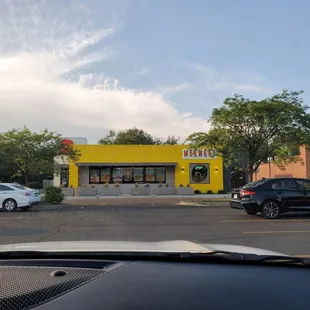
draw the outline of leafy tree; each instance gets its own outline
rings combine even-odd
[[[109,133],[98,141],[99,144],[130,145],[148,145],[173,144],[177,144],[180,139],[173,136],[168,136],[167,140],[163,141],[151,135],[145,131],[141,129],[135,127],[133,128],[124,130],[117,133],[113,130],[110,130]]]
[[[180,138],[178,137],[172,136],[168,136],[168,137],[164,142],[163,140],[162,144],[167,145],[175,145],[179,144]]]
[[[257,170],[261,163],[266,162],[270,157],[274,158],[275,163],[283,168],[288,164],[300,160],[299,156],[294,156],[300,145],[309,145],[310,141],[310,116],[307,112],[308,106],[304,105],[301,97],[302,91],[294,91],[290,92],[285,90],[281,93],[259,101],[246,99],[240,95],[235,95],[231,98],[226,98],[222,107],[213,109],[212,115],[210,119],[211,127],[210,131],[206,133],[200,132],[192,134],[188,138],[192,145],[196,147],[208,146],[213,148],[218,154],[223,156],[226,166],[234,165],[242,168],[248,173],[249,181],[252,181],[253,173]]]
[[[117,134],[114,130],[109,130],[109,132],[105,137],[101,138],[98,142],[100,144],[105,144],[103,145],[110,144],[108,145],[115,144],[115,141]]]
[[[17,177],[23,177],[25,184],[28,184],[31,177],[46,174],[52,174],[57,170],[57,166],[54,165],[54,158],[57,156],[69,156],[70,159],[75,160],[79,157],[79,152],[75,150],[70,146],[65,146],[62,142],[63,138],[59,134],[45,130],[38,133],[30,131],[27,127],[23,127],[23,129],[13,129],[7,132],[0,134],[0,150],[1,164],[4,166],[11,167],[13,173],[12,178]]]

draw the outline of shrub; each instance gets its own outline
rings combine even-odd
[[[158,186],[158,187],[162,187],[162,183],[160,182]]]
[[[84,184],[83,183],[82,188],[86,188],[87,186],[88,185]]]
[[[146,182],[145,187],[149,187],[151,186],[147,183]]]
[[[190,187],[190,184],[188,182],[187,187]]]
[[[44,189],[45,196],[44,201],[45,199],[45,202],[53,204],[58,204],[62,203],[64,199],[64,195],[61,188],[60,187],[50,186],[49,186]]]
[[[139,186],[139,183],[136,182],[134,186],[137,187]]]
[[[208,190],[207,193],[208,194],[213,194],[213,191],[212,190]]]
[[[93,184],[92,183],[91,188],[96,188],[96,186],[97,185]]]
[[[183,184],[180,184],[179,187],[183,187]]]
[[[226,194],[225,190],[220,190],[219,189],[218,194]]]
[[[120,185],[117,181],[114,185],[115,187],[119,187]]]
[[[29,188],[36,189],[42,189],[42,186],[40,182],[34,181],[33,182],[29,182],[28,185]]]
[[[109,183],[107,181],[103,186],[104,188],[108,188],[109,187]]]
[[[167,183],[166,182],[165,187],[169,187],[169,184]]]
[[[201,194],[201,191],[197,189],[194,191],[194,194]]]

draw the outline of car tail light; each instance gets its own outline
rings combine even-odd
[[[245,196],[252,195],[256,194],[256,192],[248,190],[241,190],[240,193],[241,196]]]
[[[28,192],[23,192],[22,194],[26,196],[30,196],[30,193]]]

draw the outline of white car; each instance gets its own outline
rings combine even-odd
[[[0,183],[0,209],[4,209],[6,211],[12,212],[19,208],[25,210],[29,209],[32,205],[40,202],[41,198],[40,193],[36,190],[25,187],[17,183]]]

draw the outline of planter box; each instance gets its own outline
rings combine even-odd
[[[194,190],[190,187],[177,187],[177,194],[180,195],[192,195],[194,194]]]
[[[73,188],[62,188],[62,191],[65,196],[74,196],[75,194],[75,189]]]
[[[131,195],[134,196],[147,196],[151,195],[151,187],[134,187],[132,188],[131,189]]]
[[[119,187],[110,187],[112,188],[106,187],[108,188],[102,188],[98,189],[98,195],[105,196],[120,196],[121,194],[121,188]]]
[[[156,195],[172,195],[176,193],[176,191],[175,187],[157,187],[156,190]]]
[[[80,196],[96,196],[97,194],[97,189],[95,188],[79,188],[81,187],[77,188],[77,195]]]

